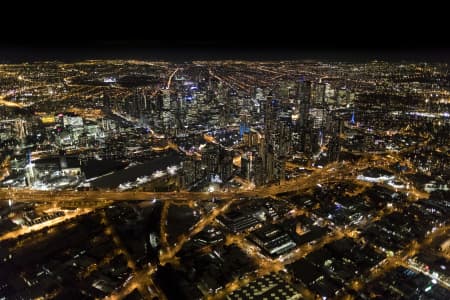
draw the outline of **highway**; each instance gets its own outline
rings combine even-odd
[[[169,77],[166,87],[167,90],[169,90],[171,85],[172,79],[177,72],[178,72],[179,68],[176,68],[171,74]]]
[[[213,192],[190,192],[186,191],[166,192],[116,191],[112,190],[82,191],[65,190],[61,191],[39,191],[24,189],[0,189],[0,200],[7,200],[11,199],[16,202],[52,203],[61,206],[71,206],[84,208],[83,212],[109,205],[116,201],[147,201],[155,199],[164,202],[160,224],[161,250],[159,254],[159,260],[162,265],[169,263],[176,264],[179,259],[177,255],[185,243],[207,226],[215,222],[217,216],[227,211],[232,204],[246,198],[260,198],[271,197],[277,202],[281,193],[302,193],[310,191],[317,186],[346,181],[354,182],[357,187],[351,194],[359,194],[374,184],[355,179],[358,174],[369,167],[375,167],[386,169],[392,164],[401,160],[399,156],[366,155],[357,162],[336,162],[329,164],[322,168],[314,168],[310,174],[288,180],[281,184],[266,185],[250,190],[237,189],[230,192],[217,191]],[[257,247],[246,240],[243,235],[227,235],[226,242],[235,244],[254,261],[258,268],[244,277],[233,281],[226,285],[223,290],[208,299],[221,299],[227,294],[243,286],[252,280],[266,274],[283,270],[286,265],[295,261],[318,249],[326,244],[346,236],[358,239],[359,233],[353,230],[336,227],[329,234],[314,245],[305,245],[277,259],[270,259],[262,255]],[[132,275],[121,288],[110,295],[109,299],[122,299],[136,288],[144,295],[165,298],[155,285],[151,276],[156,270],[156,266],[150,265],[143,268],[137,268],[112,226],[110,226],[108,221],[104,216],[102,221],[120,253],[124,254],[132,271]],[[169,205],[188,205],[192,207],[198,201],[210,201],[215,198],[222,200],[222,204],[215,206],[213,210],[203,217],[185,233],[180,236],[174,244],[170,245],[167,240],[167,218]],[[413,243],[411,247],[379,264],[369,278],[376,278],[394,266],[407,264],[407,259],[413,256],[419,248]],[[419,193],[412,185],[407,190],[413,196],[408,199],[414,201],[427,194]],[[354,280],[348,284],[359,290],[366,284],[360,280]],[[370,224],[385,215],[386,211],[380,211],[369,220]],[[5,239],[15,238],[25,232],[14,232],[1,238]],[[308,214],[306,210],[297,208],[293,214],[297,215]],[[303,295],[312,295],[311,291],[305,290]]]
[[[0,95],[0,105],[8,107],[21,108],[25,107],[24,106],[23,104],[15,102],[5,100],[3,96]]]
[[[17,238],[20,236],[31,232],[38,231],[45,228],[55,226],[61,223],[66,221],[80,216],[89,213],[94,210],[90,208],[85,208],[83,209],[78,209],[74,211],[70,211],[66,212],[63,216],[30,226],[23,226],[16,229],[8,232],[0,236],[0,241]]]
[[[332,164],[325,168],[317,170],[307,177],[300,177],[287,181],[282,185],[263,186],[254,190],[249,190],[229,192],[190,192],[186,191],[174,192],[153,192],[131,191],[112,191],[108,190],[90,191],[76,191],[72,190],[54,191],[40,191],[25,189],[9,189],[11,188],[0,189],[0,200],[7,200],[12,199],[17,202],[57,202],[61,204],[65,203],[78,202],[82,205],[82,202],[99,203],[114,201],[142,201],[154,199],[165,201],[173,201],[210,200],[213,198],[218,198],[224,200],[253,197],[265,197],[291,191],[296,191],[300,189],[307,189],[313,187],[318,183],[323,183],[341,179],[349,166],[342,164],[345,168],[340,168],[340,172],[335,171],[332,175],[327,171],[331,169],[336,165]]]
[[[44,191],[25,189],[4,188],[0,189],[0,200],[12,200],[18,202],[57,202],[60,204],[68,203],[66,204],[77,203],[82,207],[84,202],[89,207],[94,204],[100,205],[112,201],[143,201],[155,199],[163,201],[184,202],[204,200],[208,201],[214,198],[225,200],[254,197],[266,197],[289,192],[299,192],[309,190],[319,184],[325,184],[347,180],[356,181],[356,175],[363,170],[369,167],[374,167],[386,169],[391,164],[398,161],[398,158],[391,156],[380,156],[376,155],[371,157],[364,157],[355,163],[343,162],[336,162],[329,164],[323,168],[317,168],[311,174],[287,180],[282,184],[265,185],[251,190],[236,190],[229,192],[218,191],[212,192],[190,192],[186,191],[172,192],[117,191],[113,190],[102,190],[80,191],[73,190],[51,191]],[[419,197],[426,197],[427,195],[418,191],[411,185],[409,189],[415,200]]]

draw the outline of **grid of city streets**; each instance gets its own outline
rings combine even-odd
[[[450,149],[450,75],[447,63],[369,61],[364,63],[305,61],[194,61],[182,63],[133,60],[91,60],[71,63],[45,62],[0,64],[0,299],[441,299],[450,299]]]

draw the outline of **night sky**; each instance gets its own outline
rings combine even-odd
[[[391,61],[450,61],[450,46],[443,44],[419,43],[414,45],[410,42],[405,41],[392,44],[382,43],[377,40],[364,40],[359,43],[349,44],[341,40],[317,41],[297,42],[289,40],[272,40],[268,39],[263,41],[235,40],[75,40],[57,41],[53,40],[39,41],[25,40],[0,42],[0,62],[7,63],[56,60],[67,61],[76,61],[88,59],[125,59],[166,60],[180,62],[194,60],[212,60],[231,59],[254,60],[281,60],[302,59],[335,60],[362,62],[376,59]]]

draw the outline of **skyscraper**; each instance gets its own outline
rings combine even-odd
[[[252,154],[251,152],[247,153],[244,153],[241,157],[241,176],[246,179],[249,180],[251,179],[253,163],[253,159]]]
[[[185,160],[183,161],[182,166],[183,167],[181,175],[182,175],[182,186],[187,187],[188,187],[193,184],[204,176],[204,170],[202,167],[201,161],[195,158],[195,156],[187,156]]]
[[[219,176],[223,182],[231,178],[232,174],[233,166],[233,158],[232,151],[227,150],[223,148],[220,148],[219,157],[219,161],[218,172]]]
[[[302,79],[298,83],[297,103],[299,112],[299,124],[302,128],[306,126],[309,115],[309,111],[311,107],[311,92],[312,84],[310,81],[306,81]]]
[[[209,143],[203,148],[202,153],[202,162],[205,168],[207,178],[211,178],[218,173],[219,155],[219,146],[215,144]]]
[[[249,122],[249,114],[247,111],[243,111],[240,115],[240,137],[242,138],[244,134],[245,133],[249,133],[250,129]]]
[[[258,156],[255,157],[253,167],[254,165],[254,183],[256,186],[260,186],[264,184],[265,182],[264,170],[263,161],[262,157],[258,155]]]
[[[330,162],[333,161],[338,161],[340,157],[341,143],[341,139],[340,137],[342,133],[343,125],[342,119],[338,117],[333,118],[333,123],[332,130],[330,140],[328,144],[328,148],[327,155]]]
[[[319,83],[315,83],[314,88],[314,97],[313,101],[315,106],[319,107],[323,107],[321,106],[325,105],[325,100],[326,84],[321,82],[317,82]]]

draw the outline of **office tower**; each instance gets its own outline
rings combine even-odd
[[[208,143],[202,150],[202,161],[203,165],[205,168],[206,175],[208,179],[212,178],[214,176],[218,173],[219,155],[219,146],[211,143]]]
[[[223,103],[219,103],[218,105],[219,115],[218,119],[219,125],[224,127],[231,123],[232,121],[232,113],[231,106],[227,103],[228,104]]]
[[[314,95],[313,100],[314,106],[318,107],[322,107],[325,103],[326,85],[327,84],[323,83],[319,82],[320,83],[315,83],[314,88]]]
[[[275,164],[275,158],[273,146],[269,143],[267,146],[267,151],[265,157],[264,164],[265,170],[264,168],[265,181],[268,182],[272,182],[275,178],[275,172],[274,168]]]
[[[245,109],[240,115],[240,129],[239,134],[240,132],[240,137],[243,138],[243,136],[245,133],[249,133],[250,131],[249,119],[250,115]]]
[[[171,111],[171,99],[170,90],[163,90],[162,101],[162,111],[161,115],[162,121],[162,125],[164,129],[169,130],[175,127]]]
[[[278,105],[278,101],[274,99],[272,95],[273,91],[271,91],[267,97],[264,106],[264,137],[261,141],[260,150],[260,154],[262,161],[263,173],[263,182],[271,182],[274,178],[274,151],[273,147],[277,116]]]
[[[202,168],[202,164],[200,160],[196,159],[196,157],[194,156],[187,156],[185,160],[183,161],[182,166],[182,186],[184,187],[188,187],[196,182],[202,178],[203,178],[204,174],[204,169]]]
[[[254,159],[253,161],[254,175],[254,183],[256,186],[260,186],[264,184],[265,184],[264,168],[263,164],[263,160],[261,156],[257,155]]]
[[[325,128],[327,123],[329,123],[329,111],[328,111],[324,108],[315,108],[310,110],[310,113],[312,121],[312,127],[315,129],[321,129]]]
[[[339,137],[335,136],[332,136],[328,145],[328,150],[327,155],[330,162],[333,161],[338,161],[340,156],[340,142]]]
[[[233,166],[233,158],[232,151],[227,150],[223,148],[220,148],[219,155],[219,159],[218,172],[220,179],[224,182],[227,180],[231,178],[232,174]]]
[[[276,138],[277,136],[276,145],[276,151],[277,157],[282,157],[286,156],[290,153],[292,144],[291,137],[291,128],[286,122],[280,121],[277,125],[277,133]]]
[[[299,123],[301,127],[305,127],[308,119],[309,113],[309,111],[311,107],[311,85],[312,85],[310,81],[306,81],[302,79],[298,83],[297,104],[299,112]]]
[[[274,175],[277,181],[282,182],[280,183],[284,182],[285,178],[286,162],[286,157],[280,157],[275,160],[274,169],[275,175]]]
[[[342,133],[343,127],[343,123],[341,118],[334,118],[333,123],[330,141],[329,140],[328,147],[327,155],[329,161],[338,161],[340,157],[341,143],[341,139],[340,137]]]
[[[248,147],[252,147],[258,145],[260,138],[259,140],[258,133],[256,132],[248,131],[248,132],[243,134],[243,144]]]
[[[11,121],[6,121],[6,122],[11,124],[11,131],[18,140],[22,140],[26,137],[27,133],[26,121],[22,119],[15,119]]]
[[[241,159],[241,173],[240,173],[242,177],[248,180],[250,180],[252,175],[253,160],[253,156],[251,152],[247,152],[247,153],[242,154]]]

